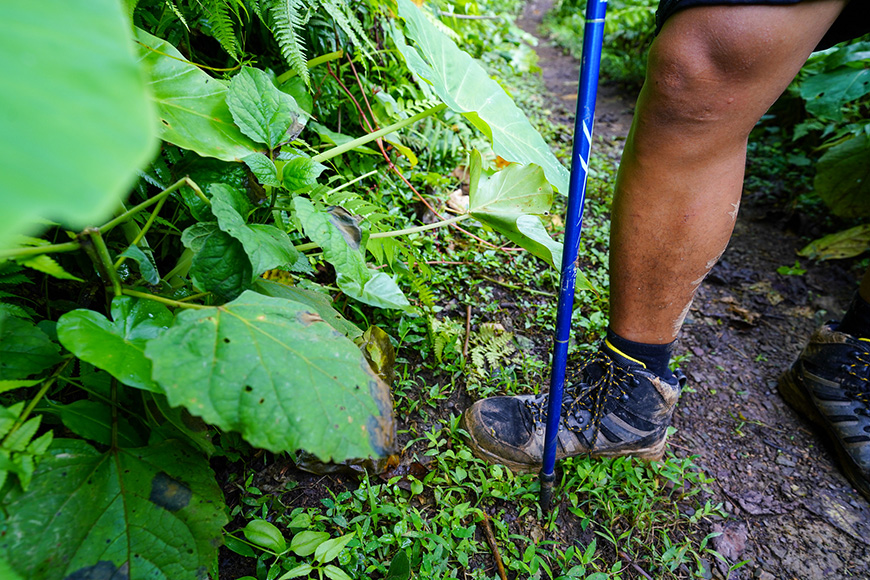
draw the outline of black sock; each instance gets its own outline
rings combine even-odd
[[[636,342],[624,339],[608,328],[607,335],[607,341],[617,350],[627,356],[643,363],[648,370],[669,381],[675,377],[668,367],[672,349],[674,343],[662,344],[648,344]]]
[[[866,301],[856,292],[837,330],[854,336],[860,338],[870,338],[870,304]]]

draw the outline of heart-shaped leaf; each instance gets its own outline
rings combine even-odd
[[[190,412],[223,429],[239,431],[253,445],[277,452],[303,448],[325,459],[338,460],[384,454],[393,443],[394,429],[389,389],[371,370],[356,345],[323,321],[311,308],[286,300],[264,296],[248,291],[234,301],[221,307],[180,312],[171,330],[146,345],[146,354],[154,362],[154,375],[173,406],[184,405]]]
[[[301,110],[292,96],[278,89],[269,75],[261,70],[244,66],[241,71],[232,78],[226,100],[234,120],[243,133],[257,142],[266,144],[270,151],[288,138],[287,131],[299,117]]]

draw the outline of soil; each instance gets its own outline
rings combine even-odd
[[[831,448],[781,400],[776,391],[777,378],[793,361],[816,326],[841,315],[857,284],[858,272],[833,263],[802,263],[807,270],[803,276],[777,274],[778,267],[791,265],[806,240],[786,226],[802,220],[786,219],[782,212],[774,211],[750,191],[746,191],[734,234],[728,249],[700,289],[677,344],[676,353],[691,355],[681,366],[689,378],[689,389],[683,395],[673,424],[679,431],[669,441],[678,456],[697,455],[696,463],[715,478],[713,502],[722,502],[730,518],[711,525],[711,530],[724,532],[712,541],[716,549],[734,563],[749,560],[747,565],[730,573],[729,578],[799,579],[870,578],[870,507],[838,470]],[[556,122],[572,125],[579,64],[543,38],[536,49]],[[606,139],[623,139],[628,134],[634,95],[627,96],[604,84],[599,88],[595,134]],[[538,29],[553,0],[531,0],[518,24],[531,34],[539,36]],[[728,571],[721,566],[713,570],[714,577],[725,577]]]

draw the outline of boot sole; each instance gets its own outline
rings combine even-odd
[[[533,473],[541,470],[542,464],[519,463],[499,456],[481,447],[473,436],[472,431],[467,428],[465,421],[465,414],[463,414],[459,426],[468,433],[469,448],[474,456],[491,464],[503,465],[511,469],[513,473]],[[662,460],[667,442],[667,434],[661,440],[650,446],[638,449],[620,449],[590,453],[589,458],[601,458],[606,457],[629,456],[648,462]],[[557,460],[564,459],[568,457],[561,457],[557,455]]]
[[[778,383],[778,391],[783,400],[798,413],[820,429],[832,444],[840,466],[848,481],[870,502],[870,483],[866,480],[859,467],[843,445],[835,430],[818,410],[812,401],[809,391],[793,367],[782,375]]]

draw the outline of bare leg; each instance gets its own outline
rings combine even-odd
[[[665,344],[675,339],[698,286],[726,248],[733,228],[742,189],[747,138],[753,126],[787,86],[845,5],[845,0],[815,0],[787,6],[696,7],[679,12],[669,19],[651,49],[647,79],[641,92],[619,172],[613,204],[610,269],[611,283],[610,327],[625,339],[651,344]],[[870,300],[870,275],[862,283],[862,295]]]

